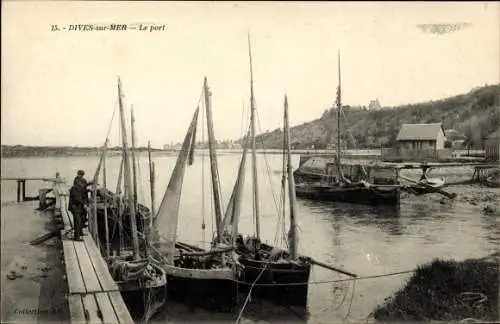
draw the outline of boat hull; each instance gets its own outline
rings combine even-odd
[[[370,205],[390,205],[395,206],[399,205],[400,199],[400,190],[399,186],[387,185],[373,185],[369,188],[365,187],[339,187],[332,185],[327,186],[323,185],[305,184],[295,185],[296,197],[322,201],[341,202]]]
[[[240,283],[240,291],[247,294],[252,290],[252,296],[258,298],[264,299],[276,304],[281,305],[300,307],[307,307],[308,285],[310,270],[310,264],[300,265],[293,263],[269,263],[248,258],[243,257],[238,260],[245,267],[239,279]],[[251,288],[254,282],[257,284]]]
[[[290,260],[288,252],[281,250],[273,255],[274,248],[269,245],[260,243],[260,240],[253,238],[249,238],[246,244],[239,240],[236,252],[239,256],[238,261],[242,266],[242,271],[239,272],[238,280],[240,292],[248,294],[251,288],[252,296],[264,299],[276,304],[281,305],[300,307],[307,307],[308,286],[311,264],[307,260],[300,258],[295,261]],[[257,249],[258,253],[250,253],[249,247],[253,244],[251,241],[257,242]]]
[[[166,266],[165,270],[167,274],[167,294],[170,299],[190,305],[204,308],[208,310],[222,312],[234,312],[238,304],[238,285],[236,281],[232,270],[227,268],[206,270],[202,269],[192,269]]]
[[[194,253],[206,253],[207,251],[200,247],[180,242],[175,242],[176,256],[174,260],[174,265],[162,263],[162,268],[165,272],[167,276],[167,294],[169,299],[214,311],[225,312],[232,312],[237,308],[238,302],[238,285],[236,279],[236,270],[233,264],[227,264],[223,265],[220,258],[212,257],[208,255],[188,255]],[[163,246],[161,243],[157,245],[156,253],[162,254]]]
[[[497,178],[492,177],[488,177],[485,182],[485,185],[492,188],[496,188],[500,187],[500,180]]]
[[[167,287],[166,283],[162,285],[158,285],[147,287],[142,287],[136,280],[131,282],[123,282],[118,284],[123,299],[130,313],[134,320],[142,322],[148,322],[151,317],[162,307],[166,300],[167,296]]]
[[[443,178],[432,178],[428,179],[424,179],[417,182],[407,187],[409,192],[410,192],[415,195],[422,195],[432,193],[436,191],[432,190],[433,189],[439,189],[443,187],[445,183],[445,179]]]
[[[500,187],[500,170],[496,169],[495,169],[490,172],[485,180],[484,184],[489,187],[496,188]]]

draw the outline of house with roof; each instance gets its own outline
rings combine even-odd
[[[500,136],[500,128],[494,132],[489,135],[486,139],[485,144],[485,154],[486,160],[491,161],[498,161],[499,159]]]
[[[434,123],[430,124],[403,124],[396,139],[400,150],[425,150],[432,149],[436,151],[444,148],[444,144],[446,140],[445,132],[442,123]]]
[[[451,158],[452,154],[452,149],[445,149],[445,144],[446,138],[444,129],[442,123],[432,123],[430,124],[403,124],[396,139],[396,145],[384,154],[384,160],[403,161],[430,161],[448,158]]]

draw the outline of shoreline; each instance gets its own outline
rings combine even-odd
[[[434,321],[460,321],[473,320],[479,322],[494,322],[499,320],[499,271],[500,253],[496,252],[486,257],[470,259],[460,261],[444,259],[437,259],[417,267],[414,274],[402,288],[386,299],[383,305],[377,306],[373,313],[374,319],[380,322]]]

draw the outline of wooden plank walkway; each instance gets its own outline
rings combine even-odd
[[[134,323],[115,282],[109,272],[107,265],[89,232],[85,228],[83,241],[74,241],[66,235],[72,231],[73,225],[72,215],[67,210],[67,191],[60,183],[54,183],[53,191],[56,198],[55,213],[62,215],[64,226],[61,235],[69,293],[68,300],[71,323]]]

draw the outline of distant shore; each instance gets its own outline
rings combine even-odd
[[[102,148],[88,147],[60,147],[38,146],[25,146],[18,145],[14,146],[2,146],[1,153],[1,158],[42,157],[60,157],[83,156],[97,156],[102,152]],[[369,160],[377,160],[381,159],[381,149],[350,149],[342,151],[342,159]],[[335,150],[296,149],[295,149],[290,152],[295,155],[304,155],[333,157],[337,154]],[[152,155],[157,156],[176,156],[181,149],[152,149]],[[228,149],[226,148],[217,148],[217,154],[221,155],[242,154],[243,149],[239,148]],[[278,149],[260,149],[256,150],[258,154],[282,154],[282,150]],[[122,153],[119,147],[108,148],[108,156],[118,156]],[[208,154],[208,149],[198,147],[195,151],[195,155]],[[139,147],[135,151],[138,155],[147,154],[147,147]],[[456,156],[464,156],[469,152],[466,150],[455,150]],[[470,150],[471,157],[477,155],[481,155],[484,151]]]
[[[21,157],[54,157],[77,156],[98,156],[103,149],[91,147],[59,147],[37,146],[18,146],[2,146],[2,158]],[[356,158],[372,158],[380,156],[380,149],[362,149],[360,150],[347,150],[343,152],[343,156],[352,156]],[[329,150],[302,150],[292,150],[292,154],[313,154],[324,155],[335,154],[335,151]],[[152,149],[153,155],[177,155],[180,149]],[[233,154],[242,154],[243,149],[239,148],[228,149],[226,148],[218,148],[216,152],[220,155]],[[257,153],[276,154],[282,154],[282,150],[276,149],[256,149]],[[118,147],[108,149],[108,155],[120,155],[121,151]],[[208,149],[202,148],[198,148],[194,150],[197,155],[203,152],[208,152]],[[147,153],[147,148],[142,147],[135,150],[140,154]]]

